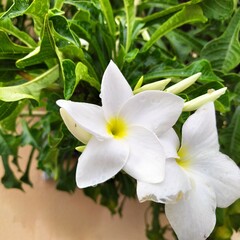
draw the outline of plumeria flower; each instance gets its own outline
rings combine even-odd
[[[178,158],[174,159],[170,158],[166,160],[166,173],[164,181],[158,184],[149,184],[138,181],[137,188],[138,197],[140,201],[151,200],[156,202],[165,203],[165,213],[170,223],[180,240],[202,240],[207,238],[214,228],[216,221],[215,211],[216,207],[224,208],[227,207],[240,197],[240,171],[238,166],[227,156],[219,151],[219,147],[214,106],[212,102],[203,106],[190,116],[184,124],[182,130],[182,141],[180,149],[177,135],[173,143],[178,151]]]
[[[102,107],[87,103],[80,103],[64,100],[58,100],[57,104],[61,107],[60,112],[63,119],[66,125],[72,134],[83,143],[88,144],[79,158],[76,174],[76,181],[79,188],[91,186],[101,183],[111,178],[122,170],[134,178],[141,181],[155,183],[162,181],[164,177],[165,164],[165,160],[167,156],[171,155],[171,151],[164,151],[164,147],[170,144],[166,139],[173,137],[172,128],[181,113],[183,106],[183,100],[178,96],[160,91],[147,91],[134,95],[130,86],[116,65],[111,60],[103,76],[101,87],[101,93]],[[158,138],[157,135],[163,137]]]

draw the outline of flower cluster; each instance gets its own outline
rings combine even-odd
[[[137,195],[140,202],[149,200],[165,204],[166,215],[170,223],[180,240],[202,240],[207,238],[213,229],[216,221],[215,212],[216,207],[227,207],[240,197],[240,171],[237,165],[229,158],[219,151],[218,137],[216,125],[215,109],[212,101],[220,95],[224,93],[226,89],[208,96],[201,96],[201,105],[205,102],[210,100],[210,102],[200,107],[195,100],[194,109],[199,108],[186,121],[182,128],[182,139],[180,145],[178,137],[173,128],[184,108],[191,109],[191,103],[186,105],[183,100],[175,94],[192,84],[201,74],[196,74],[182,82],[169,88],[164,91],[151,89],[160,84],[140,87],[133,92],[127,81],[115,64],[111,60],[103,76],[100,95],[102,102],[102,106],[86,103],[80,103],[64,100],[58,100],[57,104],[61,107],[60,112],[63,120],[71,133],[80,141],[86,145],[79,159],[76,174],[76,180],[78,188],[83,188],[102,183],[113,177],[122,170],[137,180]]]

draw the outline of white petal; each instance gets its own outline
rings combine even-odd
[[[120,108],[133,94],[132,90],[130,86],[118,68],[113,61],[110,61],[110,62],[104,73],[101,86],[101,93],[100,95],[102,99],[102,102],[104,113],[107,120],[113,116],[116,116],[120,109]]]
[[[199,109],[187,119],[183,126],[182,133],[182,145],[185,149],[193,154],[197,154],[198,152],[219,151],[218,137],[216,125],[216,120],[214,107],[213,103],[208,103]]]
[[[214,153],[210,154],[205,153],[202,158],[195,161],[191,167],[193,169],[204,174],[208,180],[210,185],[214,188],[217,199],[217,206],[223,208],[227,207],[235,201],[240,198],[240,170],[234,161],[233,161],[226,155],[219,152]]]
[[[165,212],[168,219],[172,227],[177,235],[179,240],[202,240],[206,239],[210,234],[214,228],[216,220],[215,212],[216,206],[216,201],[214,191],[210,188],[204,183],[203,179],[196,179],[195,177],[194,185],[192,189],[185,194],[181,200],[174,204],[165,204]]]
[[[127,143],[128,141],[130,151],[128,160],[126,164],[123,169],[127,173],[134,178],[138,180],[146,182],[153,183],[161,182],[164,178],[165,162],[165,155],[161,145],[156,135],[150,131],[141,127],[136,126],[129,129],[129,134],[127,138]]]
[[[72,135],[80,141],[85,144],[89,141],[92,135],[87,132],[77,124],[77,122],[62,108],[61,107],[60,112],[61,116],[64,122],[68,129],[72,134]]]
[[[147,200],[151,200],[156,202],[165,203],[174,202],[178,201],[178,199],[182,197],[182,194],[186,193],[191,187],[190,182],[188,177],[182,169],[176,162],[175,159],[167,159],[166,162],[165,177],[163,181],[163,182],[155,184],[151,184],[138,181],[137,184],[137,195],[140,202],[142,202]]]
[[[179,145],[180,145],[178,136],[177,135],[173,128],[170,128],[169,130],[162,134],[160,134],[159,140],[164,149],[164,151],[167,159],[168,158],[178,158],[177,150],[179,149]]]
[[[127,101],[124,105],[120,112],[120,115],[125,118],[128,123],[135,125],[140,125],[153,131],[159,136],[163,133],[168,130],[174,125],[178,118],[181,113],[183,105],[183,100],[179,97],[172,94],[159,91],[151,90],[153,91],[148,91],[142,92],[134,96]]]
[[[126,162],[128,157],[129,149],[127,145],[124,142],[111,139],[103,141],[99,141],[93,137],[89,142],[86,148],[80,157],[78,161],[77,169],[76,174],[76,180],[78,188],[83,188],[96,185],[100,183],[104,182],[114,176],[122,169]]]
[[[106,123],[103,112],[101,107],[93,104],[86,103],[82,103],[74,102],[66,100],[59,100],[58,99],[57,104],[64,109],[77,124],[86,131],[100,139],[104,138],[108,138],[111,137],[107,134]]]

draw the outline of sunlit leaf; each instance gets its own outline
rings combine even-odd
[[[23,15],[25,11],[29,6],[30,5],[30,1],[28,0],[13,0],[13,4],[12,5],[2,16],[2,18],[12,18]]]
[[[13,25],[12,21],[8,18],[2,18],[4,19],[0,19],[0,29],[5,32],[14,36],[20,40],[20,41],[24,43],[29,47],[36,47],[37,45],[31,36],[29,36],[26,32],[22,31],[21,31],[16,27]],[[0,37],[0,38],[2,42],[2,37]]]
[[[31,51],[31,49],[23,46],[18,45],[12,42],[7,35],[7,34],[2,31],[0,31],[1,46],[0,49],[0,59],[17,59],[22,57],[27,54]]]
[[[23,84],[14,86],[4,87],[0,87],[0,100],[7,102],[19,101],[19,100],[27,98],[37,100],[38,102],[39,96],[40,94],[42,89],[46,88],[58,79],[59,75],[59,73],[58,66],[55,66],[38,77],[33,80]]]

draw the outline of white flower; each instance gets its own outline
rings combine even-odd
[[[131,176],[136,179],[146,182],[156,183],[162,181],[164,177],[165,162],[166,156],[162,144],[166,146],[170,144],[164,139],[172,135],[172,128],[181,113],[183,105],[183,100],[175,95],[158,91],[147,91],[134,95],[131,88],[120,71],[115,64],[111,61],[106,70],[103,76],[101,90],[102,107],[87,103],[80,103],[64,100],[58,100],[57,103],[61,108],[61,115],[66,125],[72,134],[78,139],[87,145],[80,157],[78,162],[76,174],[76,181],[79,188],[91,186],[101,183],[111,178],[122,169]],[[159,140],[157,136],[164,136]],[[167,156],[172,154],[167,152]]]
[[[171,158],[166,160],[166,171],[164,181],[158,184],[152,184],[144,183],[139,181],[137,185],[137,193],[140,201],[151,200],[158,202],[165,203],[165,213],[170,223],[180,240],[202,240],[207,238],[213,229],[216,221],[215,212],[216,207],[227,207],[240,197],[240,171],[237,165],[227,156],[219,151],[218,137],[216,125],[215,111],[213,103],[208,103],[199,109],[187,119],[183,126],[182,133],[182,144],[178,152],[179,158],[175,159]],[[175,139],[175,148],[179,149],[179,143]]]

